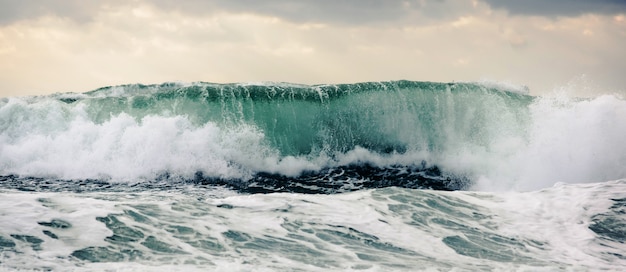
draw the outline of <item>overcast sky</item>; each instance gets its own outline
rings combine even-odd
[[[576,89],[581,94],[618,92],[626,95],[626,0],[423,0],[405,1],[383,0],[308,0],[298,1],[276,0],[183,0],[179,1],[159,0],[0,0],[0,97],[65,92],[83,92],[104,86],[134,83],[160,83],[170,81],[246,82],[275,81],[311,84],[356,82],[403,79],[425,81],[496,81],[529,86],[532,94],[542,94],[564,87]]]

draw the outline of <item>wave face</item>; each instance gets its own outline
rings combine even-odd
[[[430,187],[442,189],[476,189],[485,190],[542,188],[558,182],[588,182],[626,178],[626,101],[611,95],[586,100],[561,97],[540,98],[488,84],[395,81],[334,85],[256,84],[168,83],[157,85],[128,85],[104,88],[81,94],[58,94],[40,97],[6,98],[0,100],[0,174],[17,182],[23,177],[68,180],[95,179],[112,183],[179,179],[207,183],[229,184],[239,188],[264,188],[270,191],[281,188],[308,188],[312,191],[327,192],[372,186]]]

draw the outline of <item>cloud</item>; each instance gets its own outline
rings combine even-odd
[[[200,0],[182,1],[156,0],[146,0],[159,7],[169,9],[176,9],[188,13],[204,13],[219,10],[238,13],[252,13],[261,15],[277,17],[288,21],[300,23],[305,22],[314,22],[348,24],[362,24],[386,22],[397,22],[409,17],[415,18],[416,13],[422,19],[444,19],[456,17],[465,12],[472,7],[472,1],[416,0],[303,0],[299,1],[287,0],[268,0],[264,1],[248,0],[233,1],[229,0],[222,0],[204,1]]]
[[[626,2],[622,0],[535,0],[483,0],[493,8],[506,10],[513,15],[529,15],[553,17],[554,16],[576,16],[593,13],[600,14],[616,14],[626,12]]]
[[[211,13],[217,11],[222,11],[238,13],[251,13],[275,17],[294,22],[316,22],[349,23],[362,23],[391,20],[404,16],[410,7],[404,4],[404,1],[394,0],[389,1],[377,0],[352,1],[348,0],[335,0],[299,1],[277,0],[260,1],[248,0],[231,1],[225,0],[201,1],[202,0],[180,1],[158,0],[147,0],[162,9],[172,9],[191,14]]]
[[[101,0],[93,1],[71,0],[58,1],[50,0],[32,0],[26,1],[0,0],[0,24],[9,24],[18,21],[32,19],[47,15],[68,18],[78,21],[88,21],[105,5],[119,3],[123,1],[117,0]]]
[[[589,13],[612,14],[626,12],[626,3],[622,0],[552,0],[548,1],[540,0],[466,0],[462,1],[430,0],[272,0],[259,1],[255,0],[191,0],[181,1],[159,0],[93,0],[89,1],[77,0],[32,0],[26,1],[0,0],[0,26],[23,20],[35,19],[45,15],[71,19],[80,22],[88,22],[104,10],[122,5],[129,6],[151,5],[159,9],[174,11],[193,16],[209,16],[219,13],[235,13],[254,14],[279,18],[287,21],[299,23],[321,23],[346,25],[392,23],[397,22],[430,23],[471,14],[474,7],[486,4],[495,9],[505,10],[514,15],[559,16],[576,16]]]
[[[34,0],[24,1],[0,0],[0,24],[8,24],[16,21],[32,19],[48,15],[66,18],[81,22],[88,22],[101,11],[117,5],[136,6],[147,4],[163,10],[174,11],[193,16],[209,16],[219,13],[235,13],[254,14],[279,18],[287,21],[299,23],[358,24],[365,24],[391,22],[397,22],[409,18],[414,21],[440,20],[457,17],[467,12],[473,5],[473,1],[415,0],[303,0],[299,1],[287,0],[267,0],[263,1],[249,0],[191,0],[181,1],[159,0],[94,0],[90,1],[74,0],[59,1],[47,0]]]

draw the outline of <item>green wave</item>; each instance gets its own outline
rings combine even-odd
[[[148,115],[168,116],[183,115],[199,126],[211,122],[226,128],[235,129],[240,126],[251,126],[263,133],[268,144],[280,151],[281,155],[302,155],[350,151],[358,146],[380,153],[403,153],[409,150],[437,152],[459,145],[472,144],[488,148],[491,138],[522,133],[528,118],[528,105],[533,101],[533,97],[501,88],[475,83],[446,83],[401,81],[329,85],[301,85],[282,83],[260,84],[168,83],[157,85],[127,85],[101,88],[75,97],[59,98],[69,104],[85,104],[89,116],[94,122],[101,123],[122,113],[128,114],[139,120]]]

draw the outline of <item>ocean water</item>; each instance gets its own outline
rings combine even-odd
[[[626,265],[626,99],[609,95],[583,99],[559,95],[540,97],[527,95],[527,89],[490,83],[448,83],[395,81],[336,85],[171,83],[106,87],[85,93],[67,93],[45,96],[0,98],[0,270],[109,271],[163,270],[180,271],[416,271],[477,271],[622,270]]]

